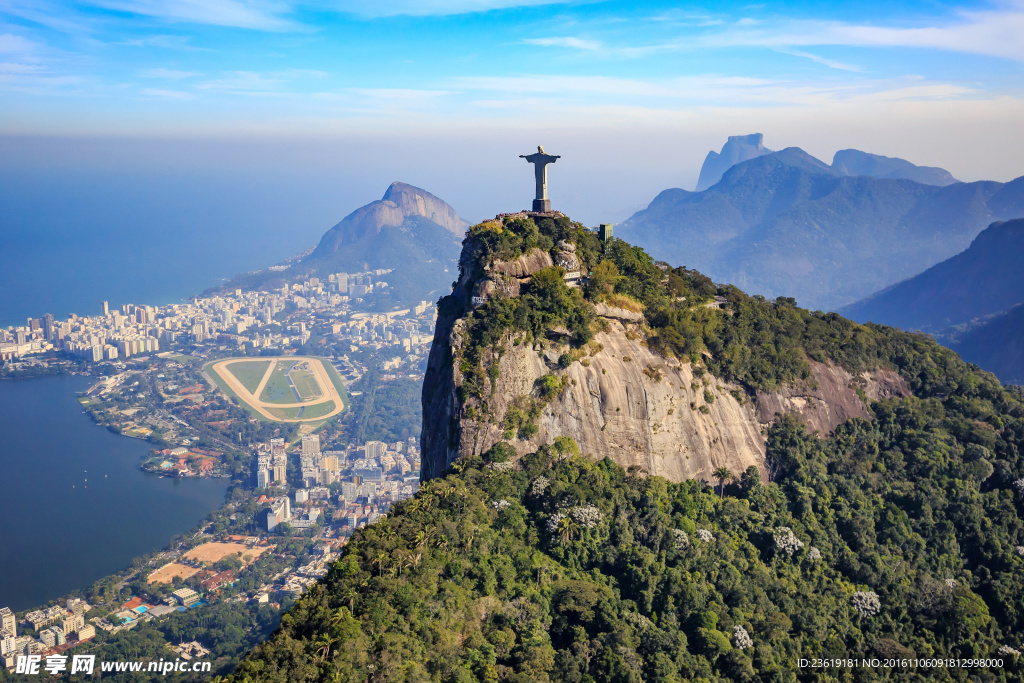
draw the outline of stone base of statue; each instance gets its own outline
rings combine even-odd
[[[536,213],[547,213],[551,212],[551,199],[534,199],[532,206],[532,211]]]

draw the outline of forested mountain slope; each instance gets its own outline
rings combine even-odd
[[[819,672],[799,665],[800,658],[981,658],[999,662],[970,668],[907,668],[828,671],[832,679],[869,680],[897,674],[905,680],[1020,680],[1024,607],[1024,397],[925,337],[805,311],[788,300],[768,301],[717,288],[697,272],[658,268],[643,252],[618,241],[603,245],[568,220],[513,219],[472,229],[463,252],[461,285],[478,297],[457,363],[463,378],[459,401],[488,412],[502,368],[489,354],[508,333],[523,344],[569,346],[529,397],[541,403],[569,390],[568,369],[605,352],[587,347],[603,326],[598,306],[641,313],[646,347],[696,371],[735,383],[738,392],[793,385],[811,378],[811,363],[828,363],[852,373],[882,369],[895,373],[913,394],[872,400],[861,390],[866,411],[825,433],[809,434],[799,418],[781,414],[766,426],[763,465],[674,483],[597,458],[563,435],[522,454],[518,432],[531,423],[526,404],[508,436],[483,452],[462,451],[447,470],[425,483],[415,498],[397,504],[386,520],[358,531],[326,578],[297,603],[274,636],[251,653],[233,676],[236,681],[684,681],[820,680]],[[521,279],[514,267],[563,258],[570,243],[590,278],[587,290],[566,288],[559,266],[544,266]],[[449,400],[424,391],[424,414],[433,401]],[[456,313],[458,301],[449,299],[440,308]]]
[[[958,351],[965,358],[996,374],[1006,383],[1024,384],[1024,315],[1021,310],[1024,297],[1024,218],[994,223],[981,233],[965,251],[913,277],[843,309],[843,314],[855,319],[892,325],[909,330],[921,330],[931,333],[941,342]]]
[[[1024,218],[992,223],[978,235],[967,249],[917,275],[842,309],[842,314],[856,320],[871,321],[912,330],[920,330],[935,333],[975,319],[1005,311],[1024,300]]]

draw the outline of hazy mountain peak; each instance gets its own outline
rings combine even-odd
[[[737,164],[773,152],[763,146],[763,134],[759,133],[745,135],[729,136],[720,153],[709,151],[702,167],[695,191],[702,191],[716,184],[729,169]]]
[[[918,166],[903,159],[883,156],[852,149],[846,149],[835,152],[832,168],[841,174],[852,176],[867,176],[892,179],[906,179],[928,185],[945,186],[958,182],[947,170],[936,167]]]
[[[389,187],[382,198],[381,202],[391,202],[401,211],[403,219],[412,216],[420,216],[428,219],[446,228],[460,237],[467,225],[457,214],[453,208],[444,201],[427,191],[399,181],[394,181]]]
[[[337,251],[341,245],[356,242],[368,237],[377,235],[384,229],[402,226],[408,219],[416,217],[424,218],[461,237],[466,225],[451,206],[431,193],[408,184],[396,181],[391,184],[381,200],[374,201],[353,211],[324,235],[314,254],[318,256]]]

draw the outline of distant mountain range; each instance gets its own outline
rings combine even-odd
[[[285,270],[265,270],[239,276],[219,288],[272,288],[298,277],[322,276],[338,272],[361,272],[380,269],[395,269],[384,278],[391,285],[384,295],[374,294],[381,305],[406,305],[447,293],[453,279],[457,279],[457,261],[466,224],[451,206],[429,192],[401,182],[394,182],[381,198],[354,211],[325,233],[314,251]]]
[[[835,152],[831,168],[836,174],[846,176],[864,176],[893,179],[906,179],[925,184],[943,186],[958,182],[947,170],[936,167],[918,166],[906,160],[867,153],[852,148]],[[741,162],[774,153],[763,145],[763,134],[757,133],[729,137],[721,152],[709,151],[702,166],[696,189],[698,193],[716,184],[730,168]]]
[[[943,343],[958,351],[967,360],[995,373],[1005,382],[1024,383],[1024,267],[1024,218],[994,223],[979,234],[965,251],[917,275],[840,310],[843,315],[862,322],[868,321],[932,333]]]
[[[659,258],[696,268],[720,282],[731,282],[747,291],[771,297],[791,296],[812,309],[833,310],[916,274],[966,248],[983,228],[993,221],[1024,216],[1024,177],[1008,183],[985,181],[961,184],[941,169],[919,167],[905,161],[849,150],[839,152],[831,166],[794,147],[775,152],[763,149],[760,135],[731,138],[717,159],[757,154],[728,168],[718,182],[702,192],[667,189],[623,224],[619,233]],[[917,179],[848,174],[914,175]],[[926,177],[936,184],[920,182]]]

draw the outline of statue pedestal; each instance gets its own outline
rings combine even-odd
[[[538,213],[547,213],[551,212],[551,203],[550,199],[533,199],[532,211]]]

